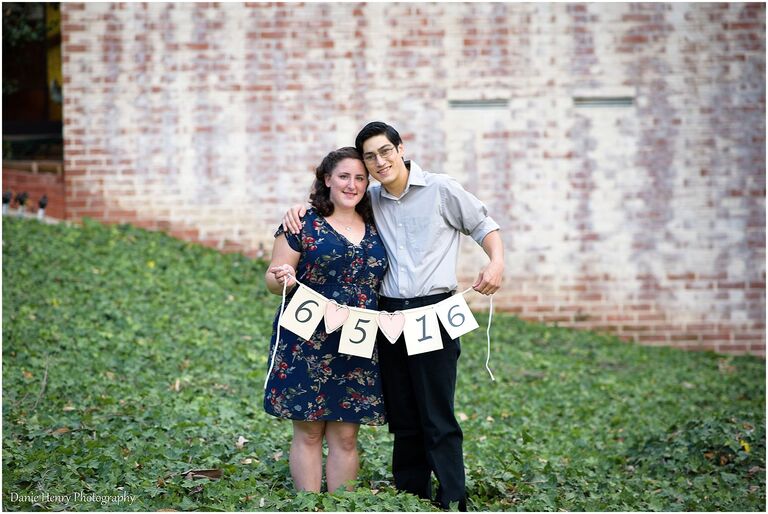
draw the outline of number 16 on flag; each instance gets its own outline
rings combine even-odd
[[[410,309],[402,312],[405,316],[405,323],[403,332],[406,345],[406,349],[409,356],[443,349],[439,325],[433,306],[428,306],[423,308]]]
[[[479,326],[465,300],[463,294],[458,294],[440,302],[434,306],[435,311],[443,326],[451,338],[455,339],[479,327]]]

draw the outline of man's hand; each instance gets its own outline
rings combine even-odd
[[[486,235],[482,242],[483,249],[490,258],[490,262],[481,271],[472,287],[475,290],[485,295],[491,295],[500,289],[503,278],[504,268],[503,246],[499,231],[495,230]]]
[[[301,230],[303,223],[300,218],[306,214],[307,209],[305,205],[297,204],[292,207],[285,215],[283,219],[283,227],[292,234],[299,234]]]
[[[503,277],[504,268],[503,263],[491,262],[482,269],[473,285],[472,284],[473,289],[485,295],[491,295],[500,289]]]

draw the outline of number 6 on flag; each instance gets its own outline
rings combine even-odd
[[[281,326],[308,341],[323,318],[327,302],[323,296],[300,283],[299,288],[294,295],[290,302],[286,307],[281,320]]]
[[[440,302],[434,306],[437,315],[446,331],[453,340],[479,327],[462,294],[458,294]]]

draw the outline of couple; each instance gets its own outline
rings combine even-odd
[[[457,287],[456,267],[461,233],[472,236],[491,259],[481,270],[472,288],[486,296],[495,293],[501,285],[504,267],[503,250],[498,224],[488,216],[484,205],[449,176],[423,171],[415,162],[404,160],[404,147],[398,131],[383,122],[371,122],[358,133],[354,148],[345,147],[328,154],[317,169],[310,201],[312,208],[293,207],[276,233],[271,263],[265,277],[270,292],[282,294],[284,283],[290,292],[297,287],[294,278],[339,304],[391,312],[435,304],[453,295]],[[297,490],[321,491],[323,437],[329,446],[325,473],[329,492],[354,481],[358,471],[357,436],[359,424],[380,425],[388,422],[394,437],[392,467],[396,488],[432,500],[431,475],[433,471],[439,483],[436,501],[447,510],[453,501],[466,511],[466,498],[461,429],[453,413],[459,344],[440,327],[444,349],[408,357],[402,334],[394,345],[379,332],[372,360],[338,353],[339,331],[326,335],[322,322],[308,342],[288,331],[281,331],[281,341],[275,341],[276,317],[271,344],[279,346],[265,392],[264,407],[269,414],[294,421],[290,457],[291,473]],[[368,190],[368,173],[381,183]]]

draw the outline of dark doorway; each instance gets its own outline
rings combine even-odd
[[[2,3],[3,33],[2,39],[3,63],[2,91],[3,99],[3,161],[18,161],[61,160],[63,155],[62,120],[62,85],[60,3]]]

